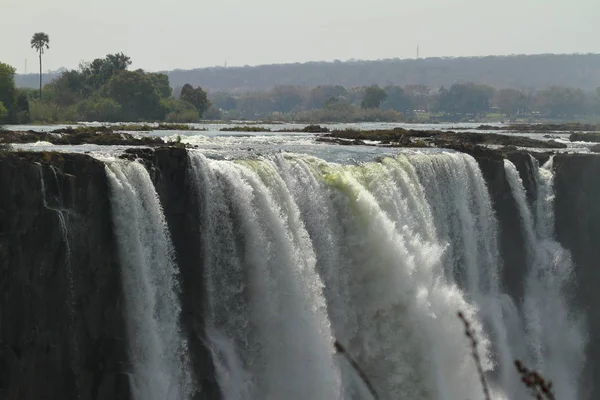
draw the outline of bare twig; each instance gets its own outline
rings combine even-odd
[[[552,391],[552,382],[545,380],[537,371],[528,369],[521,360],[516,360],[515,365],[517,370],[521,376],[521,380],[532,392],[537,400],[556,400],[556,399]]]
[[[374,388],[366,375],[355,361],[351,357],[346,351],[342,345],[336,340],[334,346],[337,352],[345,356],[346,358],[358,374],[367,387],[373,398],[373,399],[378,400],[379,398]]]
[[[484,400],[491,400],[489,388],[482,368],[481,359],[477,350],[477,346],[478,342],[475,330],[471,328],[471,325],[469,321],[462,312],[458,312],[458,316],[464,324],[465,330],[465,334],[470,341],[473,359],[475,363],[482,387],[484,394]]]

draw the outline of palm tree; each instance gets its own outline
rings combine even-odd
[[[48,34],[41,32],[39,32],[34,34],[31,40],[31,48],[33,48],[39,53],[40,75],[40,101],[42,97],[42,56],[44,52],[44,49],[49,49],[49,42],[50,42]]]

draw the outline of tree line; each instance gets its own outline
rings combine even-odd
[[[14,82],[14,67],[0,63],[0,121],[7,123],[82,121],[104,121],[108,122],[125,121],[135,122],[142,121],[197,122],[210,105],[206,92],[199,88],[195,88],[190,85],[184,87],[179,98],[173,97],[168,77],[164,74],[146,72],[140,69],[133,71],[127,69],[131,64],[130,58],[121,53],[111,54],[88,63],[81,64],[78,69],[63,72],[58,78],[44,85],[40,92],[32,89],[16,89]]]
[[[390,59],[367,61],[358,60],[325,62],[313,62],[237,67],[215,67],[190,70],[175,70],[167,72],[174,86],[180,86],[187,82],[199,85],[210,91],[255,91],[272,89],[275,84],[311,87],[324,84],[351,87],[375,84],[382,86],[392,85],[403,86],[421,84],[436,88],[443,86],[448,87],[454,83],[477,82],[499,88],[527,89],[531,88],[539,90],[554,85],[584,89],[600,87],[600,54],[540,54],[534,55],[407,59]]]
[[[270,90],[277,84],[310,87],[324,84],[351,87],[375,84],[382,86],[392,85],[403,86],[421,84],[436,88],[443,86],[448,87],[454,83],[477,82],[499,88],[532,89],[540,90],[554,85],[584,89],[600,87],[600,54],[540,54],[533,55],[408,59],[391,59],[367,61],[355,60],[327,62],[314,62],[237,67],[215,67],[186,70],[163,71],[168,75],[173,87],[182,86],[186,83],[200,86],[209,91],[259,91]],[[37,88],[39,77],[33,74],[16,76],[17,86]],[[56,78],[61,71],[44,74],[44,80],[49,81]]]
[[[55,120],[82,121],[153,121],[192,122],[198,120],[210,105],[204,91],[200,88],[194,88],[190,85],[186,85],[179,98],[174,99],[167,74],[149,73],[141,69],[130,71],[131,59],[121,52],[96,59],[89,63],[82,63],[78,69],[63,72],[58,78],[44,86],[44,96],[41,101],[33,103],[32,118],[49,121]]]
[[[587,92],[580,88],[553,86],[543,89],[497,89],[488,85],[467,82],[433,88],[425,85],[378,85],[348,86],[327,84],[315,86],[277,85],[268,90],[244,91],[215,91],[208,94],[201,88],[186,83],[172,90],[169,76],[164,73],[152,73],[139,69],[130,71],[131,59],[122,52],[79,64],[77,69],[65,71],[43,86],[42,57],[45,51],[50,49],[50,37],[41,31],[33,35],[30,45],[38,53],[40,62],[39,91],[32,89],[18,89],[15,84],[15,69],[8,65],[0,63],[0,122],[9,123],[77,121],[149,121],[196,122],[202,117],[210,119],[270,119],[324,122],[401,121],[433,122],[484,119],[492,114],[497,118],[569,119],[600,115],[600,88]]]
[[[0,123],[25,123],[30,121],[29,109],[28,90],[17,89],[14,80],[15,70],[12,66],[0,62]]]
[[[209,93],[188,84],[171,90],[169,79],[165,74],[127,70],[132,61],[122,53],[110,55],[79,66],[77,70],[66,71],[55,80],[44,85],[42,100],[36,90],[16,88],[14,84],[14,68],[0,62],[0,121],[9,123],[73,121],[149,121],[194,122],[200,119],[259,119],[311,121],[320,122],[403,121],[427,122],[472,120],[489,118],[542,120],[547,119],[570,120],[600,116],[600,88],[593,91],[555,86],[539,90],[495,89],[490,86],[471,83],[460,83],[436,89],[421,85],[410,85],[403,87],[392,85],[382,87],[374,85],[347,88],[339,85],[322,85],[312,88],[284,85],[279,85],[270,90],[241,93],[217,92]]]
[[[327,110],[340,114],[339,110],[345,110],[351,120],[352,114],[365,109],[396,112],[386,116],[396,118],[412,118],[419,115],[425,118],[452,121],[483,118],[492,114],[503,119],[529,118],[534,119],[570,119],[591,116],[600,116],[600,88],[587,92],[581,89],[555,86],[539,90],[497,89],[490,86],[472,83],[456,83],[447,88],[434,89],[423,85],[409,85],[404,87],[393,85],[382,87],[375,85],[348,88],[338,85],[321,85],[313,88],[285,85],[279,85],[268,91],[256,91],[238,94],[225,92],[209,93],[209,99],[214,106],[223,111],[224,117],[252,119],[286,115],[300,115],[307,116],[310,111]]]
[[[77,69],[64,71],[61,75],[43,86],[42,59],[44,51],[50,49],[50,40],[48,35],[42,32],[34,33],[30,45],[39,54],[40,68],[39,92],[31,89],[17,89],[15,83],[15,69],[7,64],[0,63],[0,122],[11,123],[75,121],[105,121],[109,122],[122,121],[151,121],[194,122],[199,120],[210,105],[206,92],[200,87],[195,88],[188,84],[183,86],[177,98],[173,97],[168,75],[160,73],[148,73],[141,69],[130,71],[131,59],[123,53],[110,54],[103,58],[97,58],[91,62],[81,63]]]

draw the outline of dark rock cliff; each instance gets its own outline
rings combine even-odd
[[[586,363],[586,375],[582,387],[589,389],[591,398],[597,398],[597,393],[600,393],[600,320],[597,316],[600,305],[600,294],[598,287],[600,280],[600,155],[557,155],[554,160],[555,176],[555,190],[556,230],[559,241],[570,251],[576,267],[575,277],[576,285],[573,292],[579,308],[586,311],[589,336],[588,343],[587,359],[581,361]]]
[[[506,176],[504,165],[504,157],[508,158],[516,167],[522,180],[530,203],[537,197],[534,173],[533,161],[529,153],[514,151],[503,154],[488,151],[484,152],[479,151],[472,154],[477,161],[487,185],[498,222],[500,251],[503,265],[501,278],[509,294],[518,301],[523,298],[523,278],[527,263],[527,257],[519,210]],[[536,153],[535,157],[542,163],[548,159],[548,155]]]
[[[521,299],[523,290],[522,283],[523,273],[527,263],[524,241],[518,209],[506,176],[502,158],[476,157],[487,185],[498,222],[500,252],[502,256],[503,265],[501,278],[512,298]]]
[[[121,287],[110,215],[110,205],[103,164],[86,156],[66,154],[22,154],[0,154],[0,399],[87,399],[102,400],[130,398],[128,381]],[[44,198],[41,175],[45,186]]]
[[[126,400],[131,399],[128,376],[129,372],[120,268],[112,224],[109,192],[103,163],[85,155],[41,153],[0,154],[0,399],[55,399]],[[155,151],[141,150],[131,153],[129,158],[139,158],[151,173],[161,200],[174,244],[181,274],[182,300],[182,326],[188,339],[195,377],[201,388],[194,399],[220,399],[209,350],[205,346],[203,313],[204,295],[200,208],[189,176],[187,154],[184,149],[166,148]]]

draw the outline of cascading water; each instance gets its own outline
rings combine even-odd
[[[277,154],[250,160],[213,160],[196,151],[189,151],[190,176],[198,198],[203,255],[198,267],[204,267],[207,298],[205,320],[207,342],[212,352],[218,382],[225,400],[276,399],[372,399],[363,374],[380,399],[481,399],[483,391],[457,311],[464,312],[477,332],[479,352],[495,399],[526,397],[512,362],[519,357],[554,380],[557,398],[575,400],[584,342],[581,322],[572,316],[565,293],[573,267],[567,252],[553,239],[552,180],[551,162],[538,170],[538,201],[532,214],[516,169],[509,161],[504,167],[521,215],[530,261],[524,299],[512,299],[502,292],[496,219],[481,171],[472,156],[454,152],[410,153],[359,165],[339,165],[305,155]],[[179,310],[173,251],[161,206],[147,170],[137,162],[109,161],[106,169],[112,191],[113,214],[123,272],[133,370],[133,386],[136,399],[189,399],[192,387],[186,360],[187,347],[178,330]],[[335,340],[345,348],[346,354],[336,352]]]
[[[418,154],[410,157],[422,184],[433,213],[433,223],[437,229],[439,240],[446,245],[443,262],[447,278],[456,283],[464,290],[468,299],[478,305],[479,313],[493,342],[493,357],[498,367],[494,379],[508,396],[513,397],[518,393],[517,387],[520,386],[513,364],[515,352],[506,320],[512,316],[514,307],[510,298],[502,293],[499,278],[499,258],[497,223],[487,188],[477,162],[471,157],[462,153],[444,152],[436,155]]]
[[[171,400],[190,399],[193,388],[188,365],[187,344],[178,330],[180,307],[177,294],[177,269],[170,237],[161,205],[149,174],[143,166],[137,162],[107,161],[106,172],[112,193],[111,200],[114,224],[120,258],[127,314],[126,319],[132,366],[132,386],[134,398],[140,400]]]
[[[481,397],[481,387],[457,313],[458,309],[466,313],[479,332],[479,349],[486,371],[493,368],[485,332],[478,321],[489,319],[496,324],[495,315],[483,300],[496,294],[496,250],[493,214],[481,176],[468,155],[436,155],[390,158],[358,166],[341,166],[306,156],[282,155],[251,161],[215,161],[191,151],[189,155],[204,217],[206,266],[209,299],[207,333],[216,360],[219,383],[226,399],[263,398],[365,398],[364,386],[333,349],[333,335],[355,358],[382,399],[461,399]],[[466,179],[474,198],[457,217],[471,236],[453,249],[456,257],[476,260],[463,271],[476,294],[462,292],[446,270],[448,243],[441,234],[419,174],[427,174],[427,157],[442,158],[448,170],[463,168],[464,175],[449,177],[447,184],[457,186],[457,197]],[[494,263],[488,273],[481,264]],[[460,199],[447,199],[460,206]],[[482,229],[479,235],[470,231]]]
[[[333,357],[334,353],[333,341],[322,293],[322,283],[315,270],[315,256],[310,239],[301,221],[298,210],[279,175],[267,163],[255,162],[236,163],[208,160],[199,154],[191,153],[192,171],[202,198],[205,232],[205,264],[209,297],[207,324],[211,345],[218,361],[217,370],[224,395],[229,399],[259,398],[264,399],[334,399],[340,396],[340,376]]]
[[[574,270],[570,255],[555,239],[554,224],[553,157],[541,167],[536,159],[531,159],[535,170],[537,197],[533,213],[528,204],[523,183],[515,166],[510,161],[505,160],[505,171],[520,213],[529,258],[528,275],[525,284],[523,307],[523,315],[528,354],[524,355],[533,366],[554,383],[554,391],[558,399],[579,399],[578,381],[585,359],[585,348],[584,323],[569,304],[568,292]]]

